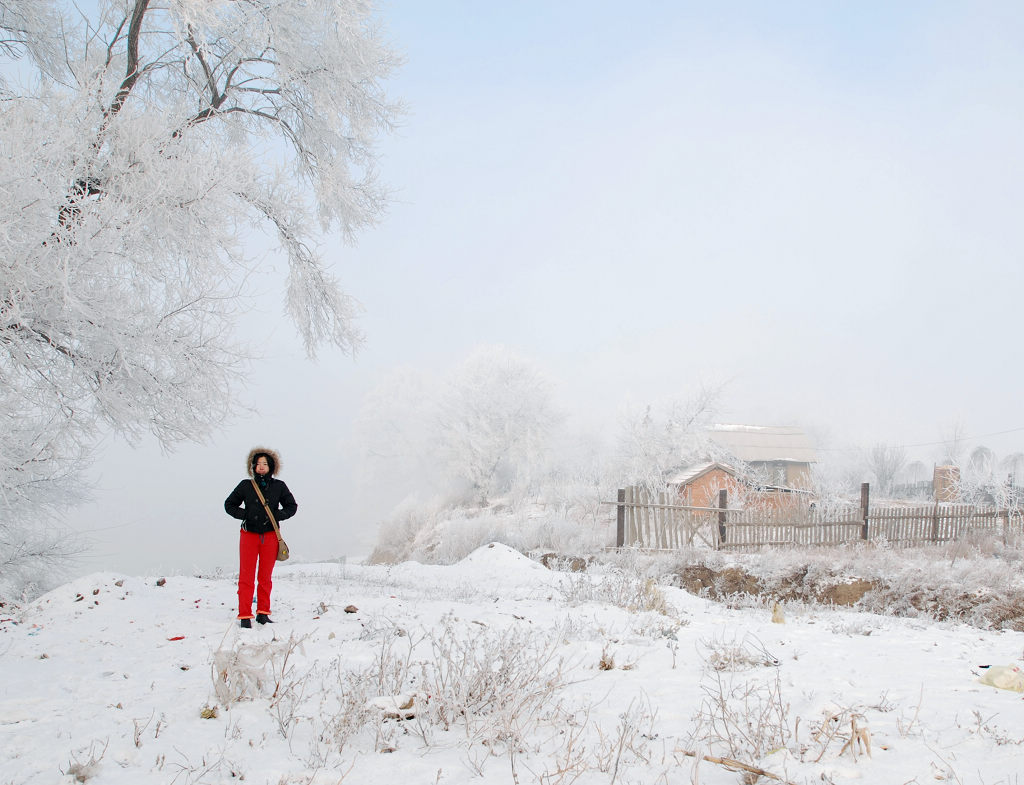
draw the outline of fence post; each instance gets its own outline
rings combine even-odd
[[[861,484],[861,508],[863,524],[862,527],[862,540],[869,540],[869,500],[870,496],[869,487],[869,483],[866,482]]]
[[[630,485],[626,490],[626,539],[624,543],[628,543],[634,546],[640,538],[639,518],[637,512],[636,502],[637,500],[637,485]]]
[[[726,543],[726,520],[727,498],[727,489],[719,489],[718,504],[720,511],[718,514],[719,542]]]
[[[616,531],[616,547],[620,548],[624,546],[625,536],[625,489],[620,488],[617,492],[617,508]]]
[[[637,508],[639,515],[639,524],[641,535],[640,542],[642,547],[648,548],[652,547],[652,534],[651,517],[652,509],[650,505],[651,501],[649,488],[642,486],[637,489],[637,495],[636,499],[642,506]]]

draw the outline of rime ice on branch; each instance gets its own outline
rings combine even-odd
[[[0,518],[72,500],[58,495],[62,479],[75,478],[77,464],[98,433],[110,429],[133,441],[150,432],[164,445],[201,438],[224,420],[246,351],[233,343],[231,327],[251,269],[242,245],[256,225],[277,238],[289,261],[284,302],[311,356],[326,343],[352,353],[362,340],[354,321],[358,308],[326,269],[315,242],[322,232],[338,231],[347,240],[382,216],[386,195],[376,178],[374,140],[393,126],[398,109],[386,99],[380,83],[398,63],[383,41],[370,3],[349,0],[100,0],[95,17],[68,1],[0,2],[0,140],[0,182],[6,207],[0,218],[0,412],[5,424],[0,442]]]

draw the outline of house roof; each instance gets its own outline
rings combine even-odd
[[[689,466],[681,470],[667,479],[668,485],[685,485],[690,483],[701,476],[717,468],[734,477],[736,476],[736,470],[728,465],[718,462],[707,462]]]
[[[799,463],[812,463],[817,461],[817,453],[814,444],[804,431],[796,426],[713,425],[707,430],[707,437],[743,462],[784,461]]]

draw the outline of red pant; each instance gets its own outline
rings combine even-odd
[[[256,591],[257,613],[270,615],[271,611],[270,599],[272,588],[272,574],[278,551],[278,541],[275,533],[257,534],[241,530],[240,535],[239,548],[238,619],[253,619],[252,607],[253,591],[258,577],[258,587]]]

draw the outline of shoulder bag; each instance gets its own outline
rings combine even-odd
[[[289,549],[280,532],[280,530],[275,518],[258,485],[254,479],[250,479],[257,495],[264,507],[278,539],[279,544],[277,558],[278,561],[286,561],[289,557]]]

